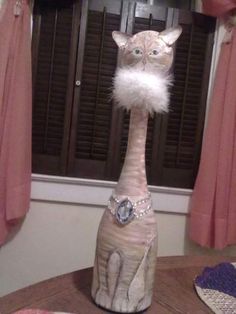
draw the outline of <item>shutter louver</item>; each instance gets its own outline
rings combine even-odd
[[[53,173],[58,173],[58,169],[62,150],[63,137],[66,106],[67,85],[69,66],[69,60],[71,41],[72,22],[73,10],[73,1],[39,1],[36,5],[37,12],[40,16],[40,28],[38,45],[37,62],[35,77],[34,99],[33,108],[33,125],[32,142],[34,158],[33,171],[39,172],[42,165],[44,168],[48,161],[48,172]],[[49,157],[46,161],[42,156]]]
[[[194,124],[196,127],[196,107],[198,103],[197,99],[188,99],[190,80],[190,63],[192,60],[191,32],[192,28],[191,25],[182,25],[183,29],[183,32],[177,44],[175,59],[174,78],[174,84],[172,91],[170,111],[168,119],[168,125],[165,149],[164,167],[175,167],[187,169],[191,169],[193,162],[191,151],[194,149],[195,143],[193,142],[194,130]],[[193,116],[194,120],[192,122],[189,115],[194,108],[193,102],[195,102],[195,112],[193,112]],[[189,131],[186,138],[184,135],[189,126]],[[197,80],[200,78],[195,76],[192,80]],[[200,81],[198,81],[197,85],[201,85]],[[189,121],[193,124],[188,125]],[[198,97],[199,99],[199,95],[194,95]],[[202,63],[204,63],[204,57]]]
[[[76,100],[78,108],[76,127],[74,159],[70,163],[72,166],[71,175],[76,175],[82,177],[104,179],[106,172],[108,156],[110,135],[112,112],[112,101],[111,97],[112,89],[112,81],[116,68],[118,48],[112,38],[112,31],[116,30],[120,30],[121,17],[120,16],[120,3],[108,1],[106,3],[102,1],[92,1],[89,5],[85,38],[83,63],[81,71],[81,83],[79,99]]]
[[[193,185],[198,164],[201,146],[201,142],[200,138],[203,130],[206,98],[202,96],[209,83],[205,79],[206,71],[210,72],[209,63],[207,66],[207,59],[211,57],[207,53],[209,42],[209,24],[214,24],[214,20],[208,17],[197,18],[197,14],[193,13],[191,23],[181,23],[181,10],[180,12],[180,24],[183,28],[183,32],[178,41],[176,46],[174,70],[174,85],[171,91],[170,111],[168,117],[166,136],[164,151],[162,175],[162,185],[169,185],[172,179],[172,186],[185,187],[191,188]]]
[[[111,34],[112,30],[119,30],[120,22],[120,17],[116,15],[103,12],[89,11],[84,61],[82,76],[82,81],[78,122],[76,152],[76,158],[83,158],[106,161],[108,148],[111,113],[112,108],[111,99],[112,78],[116,69],[117,51],[116,45],[113,41]]]

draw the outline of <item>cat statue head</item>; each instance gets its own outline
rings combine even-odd
[[[151,31],[146,31],[140,32],[132,36],[115,30],[112,34],[114,40],[118,46],[120,51],[120,63],[114,79],[114,89],[113,94],[115,99],[120,106],[130,109],[135,106],[147,109],[150,113],[157,112],[167,111],[169,99],[168,86],[170,83],[169,71],[173,61],[173,49],[172,45],[176,42],[182,31],[182,27],[178,26],[167,29],[161,32]]]
[[[172,46],[181,34],[182,30],[181,26],[176,26],[178,27],[168,29],[161,32],[151,31],[143,31],[131,36],[121,32],[115,31],[112,34],[114,40],[118,46],[121,52],[121,63],[120,65],[122,68],[127,67],[140,70],[154,73],[159,72],[167,72],[170,68],[172,64],[173,60],[173,50]]]

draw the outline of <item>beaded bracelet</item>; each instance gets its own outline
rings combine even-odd
[[[140,218],[152,211],[152,209],[151,194],[149,192],[148,196],[135,202],[132,202],[132,201],[129,197],[125,197],[121,199],[120,199],[116,196],[113,194],[110,198],[108,204],[108,208],[110,212],[116,219],[119,224],[124,225],[130,222],[135,218],[139,219]],[[137,207],[142,207],[138,210]]]

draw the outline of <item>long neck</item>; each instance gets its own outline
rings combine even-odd
[[[125,160],[118,183],[115,190],[115,193],[130,196],[142,196],[148,193],[146,174],[145,159],[145,149],[147,129],[148,119],[148,112],[134,107],[131,111],[129,130],[128,142]]]

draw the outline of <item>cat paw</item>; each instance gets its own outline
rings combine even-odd
[[[108,295],[107,293],[102,290],[98,290],[95,297],[95,303],[102,307],[109,309],[111,308],[111,304],[112,300],[111,299]]]
[[[148,295],[144,297],[139,303],[136,309],[138,312],[141,311],[142,311],[148,308],[151,304],[152,300],[152,296]]]
[[[121,298],[116,298],[113,302],[112,304],[112,308],[111,309],[116,312],[130,312],[130,310],[128,304],[128,300],[124,297],[119,297]]]

